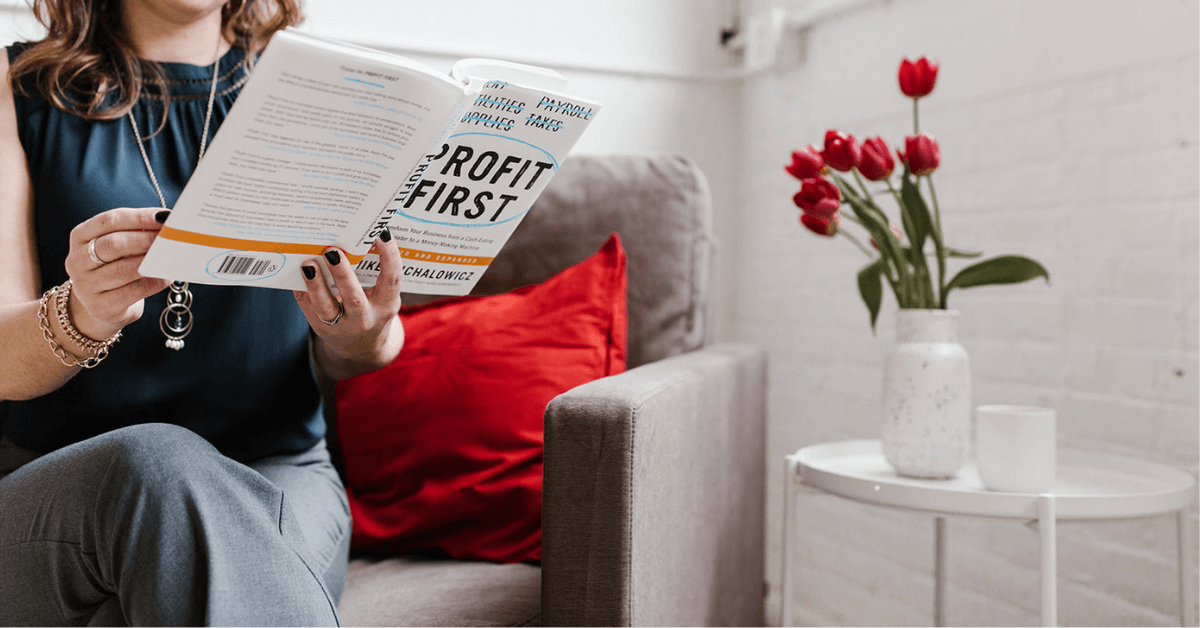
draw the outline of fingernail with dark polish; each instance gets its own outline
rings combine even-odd
[[[327,252],[324,254],[330,265],[335,265],[339,264],[341,258],[337,250],[333,250]]]
[[[392,237],[390,233],[390,229],[384,229],[379,235],[380,240],[386,243],[391,241]]]
[[[171,212],[170,210],[162,210],[157,212],[154,217],[156,221],[161,224],[165,222],[169,216]]]
[[[301,268],[302,272],[306,279],[311,280],[315,279],[316,275],[316,267],[309,265],[302,265]]]

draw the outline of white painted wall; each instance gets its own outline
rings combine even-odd
[[[911,131],[911,107],[896,86],[900,58],[929,55],[942,63],[936,92],[922,103],[922,128],[940,139],[943,165],[935,176],[947,239],[963,248],[1030,255],[1050,268],[1052,282],[954,292],[950,305],[962,310],[962,340],[973,360],[975,402],[1047,405],[1058,409],[1060,446],[1131,454],[1196,471],[1198,458],[1198,175],[1198,18],[1198,3],[1178,0],[894,0],[874,3],[819,23],[802,38],[790,39],[790,62],[744,84],[741,251],[737,280],[736,336],[770,348],[769,579],[778,585],[783,455],[800,447],[834,439],[878,438],[881,427],[881,360],[894,335],[894,299],[886,298],[877,336],[872,336],[853,276],[866,259],[848,241],[819,239],[799,226],[790,199],[798,184],[781,170],[792,148],[820,141],[827,127],[898,142]],[[800,499],[800,534],[793,560],[802,568],[791,594],[802,622],[813,625],[928,625],[932,620],[932,519],[818,496]],[[1174,523],[1169,517],[1145,521],[1066,525],[1059,528],[1060,620],[1064,625],[1170,625],[1177,615]],[[954,519],[949,522],[949,625],[1036,625],[1038,621],[1037,534],[1017,523]],[[804,0],[748,0],[745,11],[810,8]],[[777,585],[769,603],[774,614],[780,601]],[[1194,509],[1189,533],[1197,535]]]
[[[565,3],[552,0],[402,0],[305,0],[305,11],[311,27],[331,36],[349,40],[369,39],[384,47],[448,53],[455,57],[502,55],[509,59],[563,67],[596,67],[608,73],[615,70],[662,75],[705,71],[731,61],[717,45],[718,29],[735,16],[728,2],[685,0],[610,0],[588,3]]]
[[[33,18],[24,0],[0,0],[0,44],[6,45],[10,42],[37,39],[43,35],[43,31]]]

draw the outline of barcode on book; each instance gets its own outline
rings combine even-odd
[[[231,280],[241,280],[246,281],[259,279],[276,273],[284,266],[284,260],[282,255],[274,253],[250,253],[242,251],[224,253],[211,259],[207,266],[207,271],[210,276]]]
[[[231,255],[227,255],[216,272],[218,274],[239,275],[260,276],[266,273],[270,266],[270,261],[247,256]]]

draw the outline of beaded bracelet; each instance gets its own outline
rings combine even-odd
[[[72,285],[71,279],[61,285],[50,288],[41,296],[38,314],[40,328],[52,351],[65,366],[72,367],[95,368],[108,354],[110,349],[121,337],[120,329],[105,341],[98,341],[85,336],[75,327],[69,316],[69,298]],[[52,297],[54,301],[56,318],[62,331],[73,344],[85,353],[96,354],[81,360],[67,351],[55,341],[49,320],[49,303]]]

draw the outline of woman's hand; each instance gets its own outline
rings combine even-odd
[[[70,306],[71,319],[78,330],[90,339],[103,340],[140,318],[144,308],[143,299],[164,289],[170,282],[165,279],[143,277],[138,272],[138,268],[169,212],[158,208],[118,208],[101,213],[77,225],[71,232],[69,253],[65,262],[65,268],[73,283]]]
[[[316,361],[326,375],[335,380],[342,380],[387,366],[399,353],[404,343],[404,330],[397,313],[401,304],[400,291],[401,263],[400,253],[386,229],[375,243],[375,250],[379,256],[380,272],[374,287],[363,289],[355,274],[355,266],[348,261],[343,251],[332,247],[326,250],[323,258],[304,262],[301,267],[308,292],[294,292],[297,302],[317,337],[315,352]],[[318,264],[323,264],[329,271],[339,292],[336,297],[325,281]]]

